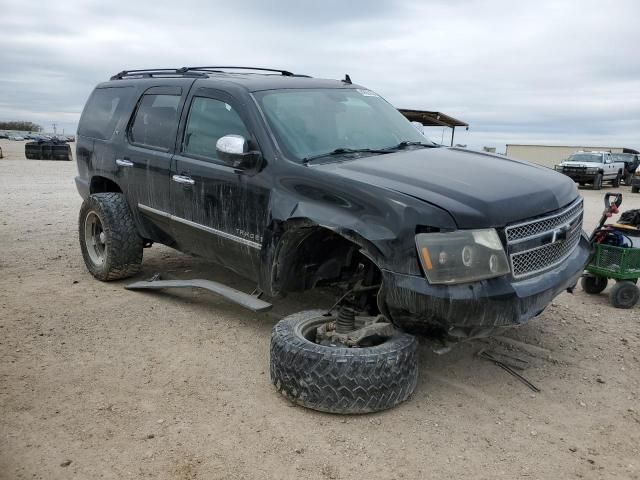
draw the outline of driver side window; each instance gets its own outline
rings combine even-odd
[[[242,120],[232,106],[225,102],[207,97],[194,97],[191,106],[185,131],[182,151],[185,153],[213,160],[217,159],[216,146],[217,140],[225,135],[236,134],[248,139],[250,136]]]

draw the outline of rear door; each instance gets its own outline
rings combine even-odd
[[[173,86],[169,87],[153,87],[145,91],[140,97],[127,127],[126,136],[116,160],[117,167],[125,179],[127,196],[132,209],[145,220],[149,221],[170,237],[170,223],[168,219],[170,208],[170,166],[175,147],[175,142],[179,117],[184,101],[184,93],[182,87]]]
[[[259,148],[240,103],[227,93],[209,88],[200,88],[189,98],[178,149],[174,158],[171,186],[173,233],[179,249],[207,257],[249,278],[257,279],[263,232],[266,224],[270,190],[268,177],[262,172],[247,172],[232,168],[216,158],[216,142],[221,136],[232,134],[241,135],[250,141],[252,148]]]

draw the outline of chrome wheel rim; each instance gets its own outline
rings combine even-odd
[[[99,266],[105,262],[106,256],[106,234],[103,228],[101,220],[94,211],[88,213],[85,219],[84,225],[85,245],[86,243],[87,252],[93,264]]]

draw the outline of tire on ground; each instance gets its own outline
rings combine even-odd
[[[640,187],[634,186],[633,186],[631,190],[633,194],[634,193],[639,193],[640,191]]]
[[[612,288],[610,292],[610,302],[614,307],[628,309],[632,308],[637,304],[640,299],[640,290],[632,281],[618,281]]]
[[[91,274],[96,278],[103,281],[109,281],[131,277],[140,271],[143,254],[143,240],[138,234],[132,214],[123,193],[108,192],[90,195],[82,204],[79,216],[79,237],[82,254],[86,265]],[[85,227],[85,221],[91,212],[95,213],[101,222],[105,237],[104,260],[101,264],[94,263],[89,254],[86,242]]]
[[[618,174],[612,182],[612,187],[617,188],[621,185],[620,184],[622,177],[620,173],[618,173]]]
[[[596,175],[593,181],[593,189],[596,190],[600,190],[602,186],[602,183],[603,177],[600,173]]]
[[[605,290],[607,286],[608,282],[608,278],[592,275],[587,275],[581,278],[581,283],[582,289],[589,294],[598,294]]]
[[[328,321],[321,309],[296,313],[279,321],[272,330],[270,371],[271,379],[277,390],[294,403],[319,411],[344,414],[368,413],[391,408],[406,400],[413,392],[416,385],[418,368],[417,355],[417,342],[414,336],[400,332],[378,346],[359,348],[344,348],[319,345],[305,338],[303,334]]]

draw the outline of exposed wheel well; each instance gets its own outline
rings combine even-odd
[[[118,184],[111,180],[105,177],[98,176],[94,176],[91,180],[90,187],[90,194],[98,193],[113,192],[122,193],[122,191]]]
[[[354,241],[330,229],[312,224],[303,224],[286,230],[280,241],[275,255],[272,273],[272,288],[280,293],[303,291],[319,286],[330,286],[337,287],[344,293],[360,279],[364,285],[378,285],[382,279],[379,267],[363,252],[363,247]],[[370,292],[375,296],[375,292]]]

